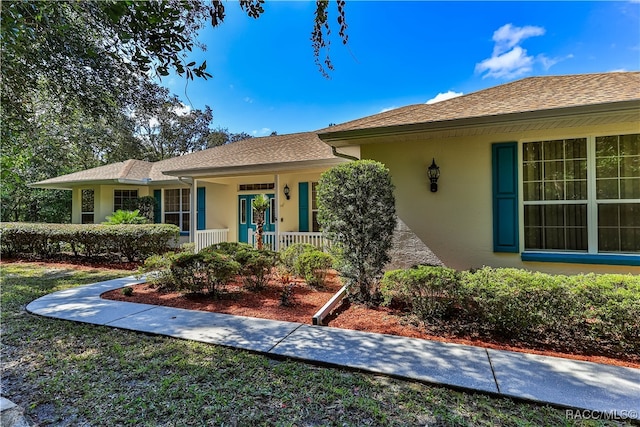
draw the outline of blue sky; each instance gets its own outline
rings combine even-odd
[[[219,27],[201,30],[199,40],[208,46],[206,52],[194,52],[190,59],[206,61],[213,79],[189,81],[177,76],[165,77],[161,82],[193,108],[212,107],[214,114],[213,126],[260,136],[276,131],[280,134],[314,130],[410,104],[425,103],[442,94],[464,94],[528,76],[640,70],[640,1],[543,2],[420,2],[346,1],[349,44],[343,47],[338,37],[336,4],[331,0],[329,18],[333,24],[330,53],[335,69],[326,80],[314,64],[310,35],[313,25],[315,2],[297,1],[267,2],[263,16],[256,20],[247,17],[235,1],[225,2],[227,17]]]

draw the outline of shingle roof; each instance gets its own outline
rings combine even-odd
[[[153,163],[139,160],[129,160],[73,173],[49,179],[32,184],[35,187],[64,188],[85,183],[111,181],[122,182],[126,180],[139,181],[150,179],[152,184],[167,181],[173,181],[178,178],[162,173],[168,171],[204,170],[211,171],[222,168],[243,167],[249,169],[254,166],[319,161],[341,161],[338,157],[333,156],[331,147],[322,142],[313,131],[312,132],[253,138]]]
[[[523,79],[433,104],[420,104],[407,106],[340,124],[317,131],[321,136],[327,133],[435,122],[545,110],[635,100],[640,100],[640,72],[613,72],[611,73],[534,77]]]
[[[142,180],[148,177],[153,164],[149,162],[131,159],[124,161],[106,165],[69,174],[41,181],[33,184],[33,186],[44,187],[48,186],[53,187],[64,184],[81,184],[87,182],[129,180]],[[165,179],[175,179],[170,176]]]
[[[322,142],[314,132],[304,132],[291,134],[247,139],[207,150],[192,153],[160,162],[154,164],[153,174],[160,170],[170,173],[177,171],[198,170],[202,169],[211,170],[222,168],[247,167],[285,163],[340,160],[332,154],[331,147]]]

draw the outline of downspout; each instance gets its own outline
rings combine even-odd
[[[333,155],[337,157],[343,158],[349,160],[357,161],[360,160],[360,159],[354,156],[348,155],[343,153],[339,153],[336,148],[335,146],[331,146],[332,152]]]

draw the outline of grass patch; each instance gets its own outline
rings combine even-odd
[[[422,384],[287,361],[279,361],[247,352],[182,340],[152,336],[104,327],[43,318],[26,313],[23,307],[35,298],[57,290],[131,274],[125,271],[103,270],[68,270],[43,267],[35,264],[0,264],[2,293],[2,394],[26,409],[26,415],[43,425],[175,426],[189,425],[344,426],[382,425],[491,426],[583,425],[588,426],[612,425],[616,423],[589,421],[579,422],[567,421],[563,410],[471,393],[464,393]]]

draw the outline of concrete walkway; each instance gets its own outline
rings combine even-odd
[[[132,277],[127,277],[66,290],[47,295],[27,305],[28,312],[48,317],[108,326],[226,346],[309,362],[349,368],[401,378],[506,396],[569,408],[569,416],[585,418],[602,417],[610,419],[640,419],[640,369],[636,369],[507,351],[502,351],[470,346],[295,323],[106,300],[99,298],[103,292],[142,282]]]

